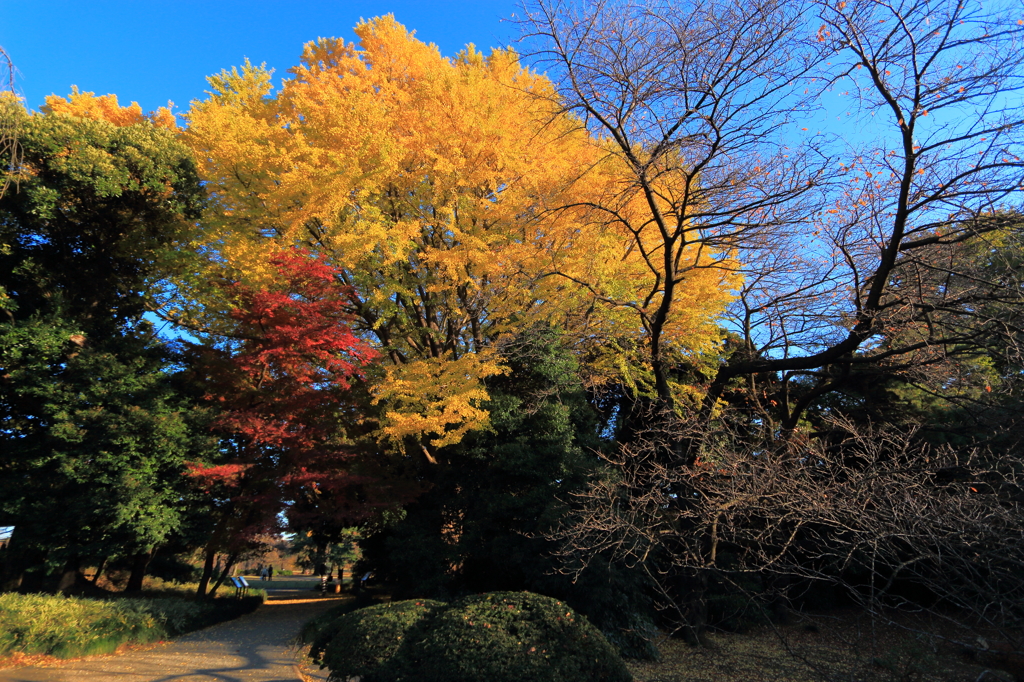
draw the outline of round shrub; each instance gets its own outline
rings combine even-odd
[[[525,592],[494,592],[465,598],[438,612],[428,621],[422,622],[392,662],[379,671],[386,676],[377,680],[415,680],[419,682],[589,682],[628,682],[632,677],[614,649],[597,629],[563,603],[551,598]]]
[[[410,631],[423,620],[428,618],[438,609],[446,605],[442,602],[422,599],[396,602],[367,607],[340,616],[319,628],[313,647],[315,651],[323,646],[322,664],[331,670],[331,679],[346,679],[357,677],[367,680],[379,679],[378,668],[392,658],[406,641]]]
[[[334,622],[340,617],[361,609],[381,603],[372,599],[357,598],[344,600],[338,605],[316,616],[305,623],[300,631],[299,639],[301,643],[310,645],[309,655],[315,663],[321,663],[323,654],[326,647],[335,636]]]
[[[333,607],[309,620],[301,628],[298,639],[301,643],[311,645],[309,655],[315,662],[319,663],[325,647],[333,637],[333,631],[330,627],[337,618],[355,610],[355,608],[351,602],[344,602],[338,606]]]

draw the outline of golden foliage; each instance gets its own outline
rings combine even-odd
[[[468,431],[487,427],[489,415],[480,405],[489,398],[479,380],[507,372],[490,351],[463,355],[458,358],[426,358],[386,368],[386,377],[373,387],[373,403],[383,406],[384,412],[379,435],[381,439],[399,443],[407,437],[417,438],[431,436],[430,445],[440,447],[459,442]]]
[[[72,90],[67,99],[56,95],[50,95],[45,98],[46,104],[40,108],[44,114],[54,113],[105,121],[118,126],[128,126],[148,121],[159,127],[175,130],[177,126],[175,116],[170,110],[171,104],[147,115],[143,113],[140,105],[133,101],[129,106],[120,106],[116,95],[110,94],[97,97],[94,92],[80,92],[76,86],[72,86]]]
[[[469,429],[486,425],[482,380],[500,368],[486,351],[493,339],[541,320],[568,330],[581,344],[598,347],[613,339],[640,339],[646,333],[635,312],[651,304],[652,275],[621,226],[594,219],[588,207],[620,184],[617,162],[577,121],[563,113],[548,79],[522,67],[515,52],[496,49],[485,55],[471,45],[449,60],[388,16],[358,24],[359,46],[325,38],[306,45],[301,62],[275,93],[268,69],[248,63],[210,78],[210,97],[192,104],[184,137],[193,148],[216,201],[201,248],[215,253],[240,276],[254,282],[270,277],[267,254],[286,245],[300,245],[325,253],[359,294],[352,311],[395,364],[373,394],[386,413],[379,433],[390,440],[428,434],[436,445],[455,442]],[[718,340],[714,322],[728,296],[720,270],[695,266],[687,275],[685,302],[673,320],[673,341],[682,351],[697,354],[712,350]],[[690,254],[693,264],[708,265],[714,254]],[[181,287],[200,291],[207,273]]]

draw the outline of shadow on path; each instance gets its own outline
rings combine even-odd
[[[37,666],[0,670],[0,682],[295,682],[301,678],[296,669],[296,650],[293,643],[304,621],[340,602],[339,598],[318,598],[308,589],[276,589],[269,583],[259,583],[259,587],[268,588],[268,601],[254,613],[148,648],[118,655],[92,657],[45,667]]]

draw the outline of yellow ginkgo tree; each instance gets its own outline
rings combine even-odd
[[[67,98],[56,95],[50,95],[45,98],[46,103],[41,109],[44,114],[60,114],[96,120],[103,120],[118,126],[127,126],[149,121],[158,127],[174,130],[177,126],[175,117],[171,110],[173,103],[169,102],[167,107],[161,107],[147,115],[143,113],[141,106],[136,101],[126,106],[119,105],[117,95],[111,94],[97,96],[92,92],[81,92],[76,86],[72,86],[72,91]]]
[[[471,46],[449,59],[386,15],[357,25],[358,45],[323,38],[306,46],[300,63],[276,91],[269,70],[248,63],[210,78],[212,90],[206,100],[193,103],[184,137],[194,150],[212,199],[199,249],[210,254],[210,271],[178,284],[182,299],[172,313],[185,323],[196,323],[203,310],[186,304],[189,297],[202,301],[208,314],[218,309],[205,283],[224,276],[256,282],[274,276],[267,255],[289,244],[323,253],[357,294],[351,310],[359,330],[379,346],[388,362],[370,388],[380,412],[379,437],[395,442],[437,447],[457,442],[468,430],[486,427],[484,378],[504,371],[493,341],[542,320],[565,329],[582,345],[624,347],[646,334],[634,312],[653,285],[631,234],[606,221],[594,221],[589,208],[618,183],[616,159],[558,104],[550,80],[523,67],[514,52],[496,49],[485,55]],[[677,342],[697,353],[711,348],[717,338],[714,321],[730,293],[718,274],[693,280],[691,313],[679,305]]]

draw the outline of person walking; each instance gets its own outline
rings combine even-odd
[[[271,581],[273,576],[274,570],[272,565],[268,565],[267,570],[267,581]]]
[[[316,571],[320,579],[319,589],[321,596],[326,595],[327,591],[327,566],[322,562],[317,565]]]

